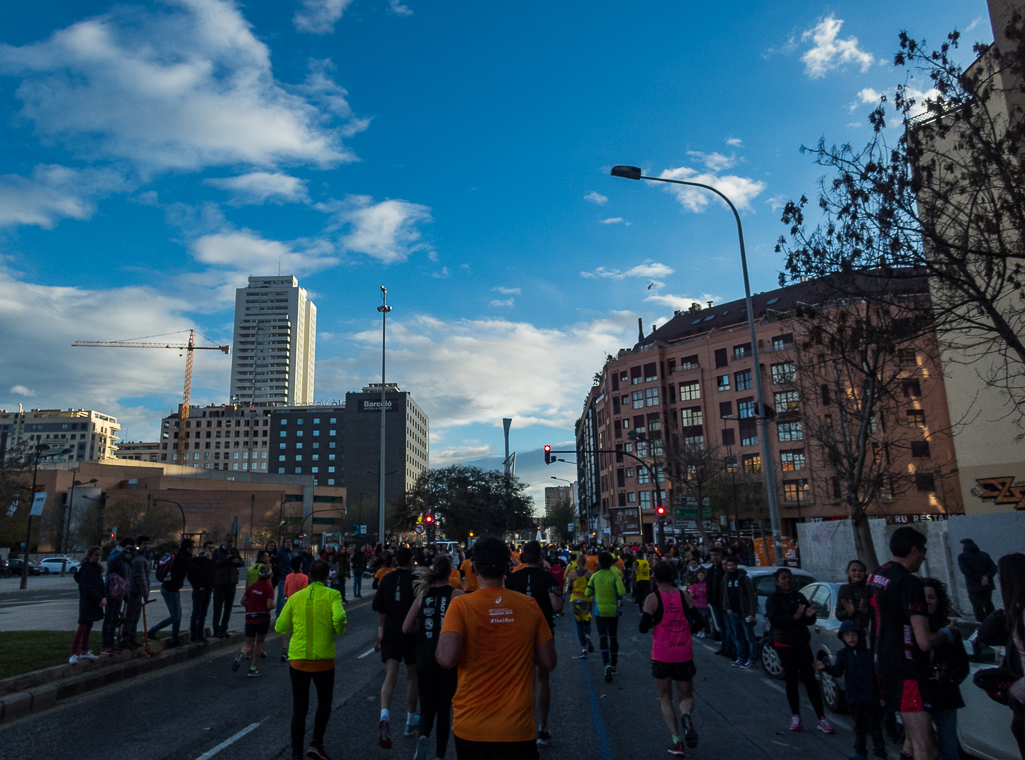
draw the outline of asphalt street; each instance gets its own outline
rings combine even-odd
[[[252,680],[230,670],[233,653],[217,652],[162,671],[63,702],[55,708],[0,727],[0,754],[7,760],[72,757],[160,760],[266,760],[289,757],[288,727],[292,702],[286,664],[280,663],[281,641],[275,636],[268,643],[270,657],[262,663],[263,676]],[[627,602],[621,623],[621,652],[617,678],[606,684],[598,652],[581,661],[571,619],[559,617],[556,632],[559,666],[552,675],[551,743],[541,756],[563,760],[606,760],[666,756],[670,739],[660,713],[655,684],[650,674],[650,636],[637,633],[637,606]],[[687,755],[694,758],[838,758],[850,755],[852,739],[847,718],[833,715],[836,734],[829,737],[816,730],[787,731],[788,713],[781,683],[768,679],[761,670],[741,671],[712,653],[710,640],[696,640],[695,723],[701,743]],[[366,597],[348,606],[348,633],[338,640],[337,671],[333,713],[325,743],[332,758],[413,757],[414,740],[402,737],[404,679],[401,675],[392,706],[394,747],[386,752],[376,742],[383,665],[373,650],[377,620]],[[804,708],[805,724],[814,726],[811,707]],[[456,757],[451,743],[446,757]]]

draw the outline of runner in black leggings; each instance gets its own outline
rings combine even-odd
[[[611,554],[602,551],[598,558],[600,569],[589,578],[586,595],[595,599],[595,617],[601,653],[605,670],[605,680],[610,683],[616,670],[618,654],[618,631],[619,599],[627,594],[617,567],[613,570]]]
[[[414,760],[428,760],[429,734],[437,717],[436,758],[444,758],[449,738],[452,702],[457,686],[457,668],[443,669],[436,663],[435,653],[444,618],[451,600],[464,592],[450,586],[449,578],[452,570],[450,555],[439,555],[430,569],[418,568],[414,587],[416,598],[403,623],[403,633],[418,632],[416,645],[417,685],[420,707],[418,731],[419,735]]]

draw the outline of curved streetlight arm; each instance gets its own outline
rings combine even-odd
[[[172,504],[178,507],[181,513],[183,523],[183,527],[181,537],[183,540],[186,536],[186,519],[184,511],[182,507],[179,503],[167,499],[159,498],[153,498],[153,503],[159,502],[163,502],[167,503]]]
[[[757,415],[762,446],[763,464],[766,480],[766,494],[770,515],[771,528],[773,535],[773,565],[782,565],[782,531],[776,489],[772,456],[768,438],[768,426],[758,350],[750,285],[741,219],[735,206],[725,194],[710,185],[690,181],[644,176],[638,167],[618,165],[611,169],[612,176],[636,180],[644,180],[691,186],[710,191],[725,201],[733,213],[737,224],[745,292],[745,304],[748,318],[758,406]]]

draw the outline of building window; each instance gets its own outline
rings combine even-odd
[[[930,447],[928,441],[912,441],[910,445],[912,458],[919,459],[926,459],[930,458]]]
[[[915,379],[903,381],[902,386],[903,395],[907,398],[917,398],[921,397],[921,389],[919,380]]]
[[[639,495],[640,501],[640,506],[642,510],[647,510],[651,509],[651,495],[650,491],[641,491]]]
[[[295,461],[302,461],[302,455],[295,455]]]
[[[280,474],[284,474],[285,470],[285,468],[281,467],[278,468],[278,473]]]
[[[907,349],[898,349],[898,359],[901,367],[917,367],[917,358],[915,350],[916,349],[911,348]]]
[[[774,403],[777,414],[783,414],[797,410],[799,405],[799,396],[798,391],[794,390],[779,392],[774,393]]]
[[[658,395],[658,388],[656,387],[645,389],[645,402],[646,406],[657,406],[659,402]]]
[[[829,406],[831,402],[830,386],[826,384],[820,385],[821,402],[823,406]]]
[[[735,431],[732,429],[724,429],[722,432],[722,442],[724,446],[731,446],[735,445]]]
[[[834,476],[829,479],[829,490],[833,499],[841,499],[841,489],[840,478]]]
[[[294,470],[295,474],[301,474],[302,472],[302,468],[300,467],[295,467]]]
[[[784,481],[784,500],[787,502],[807,501],[808,496],[807,491],[807,485],[805,480],[799,480],[797,481]]]
[[[643,408],[644,404],[644,393],[641,391],[633,391],[632,394],[632,407],[635,409]]]
[[[681,427],[686,427],[699,426],[703,424],[703,415],[701,407],[694,407],[680,410],[680,423]]]
[[[314,430],[313,431],[313,435],[316,437],[320,435],[320,430],[316,429]]]
[[[318,473],[319,469],[318,467],[312,467],[311,470],[312,473]]]
[[[782,350],[793,345],[793,333],[789,333],[783,335],[774,337],[772,340],[772,350]]]
[[[278,432],[281,438],[286,437],[287,434],[286,431],[282,430]]]
[[[334,473],[335,471],[335,467],[333,466],[329,466],[328,468],[328,472],[330,473]]]
[[[679,386],[680,401],[695,400],[701,399],[700,384],[697,380],[685,383],[681,383]]]
[[[317,425],[318,424],[320,423],[320,419],[318,418],[313,418],[313,424]]]
[[[299,418],[296,420],[296,424],[298,425],[302,425],[303,423],[303,418]]]
[[[299,430],[301,431],[297,431],[295,435],[298,437],[302,437],[303,435],[303,431]]]
[[[638,468],[637,477],[637,484],[646,484],[650,483],[650,473],[646,467]]]
[[[718,376],[717,379],[718,390],[721,392],[730,391],[731,387],[730,380],[730,375],[726,374],[727,375]]]
[[[761,456],[758,454],[743,455],[742,462],[742,470],[747,473],[758,474],[762,472]]]
[[[657,380],[657,372],[655,363],[651,363],[644,366],[645,382],[651,382]]]
[[[335,436],[336,434],[336,430],[332,429],[330,430],[329,431],[329,436]],[[334,444],[332,443],[331,445],[333,446]]]
[[[788,422],[777,424],[778,440],[781,442],[787,442],[803,440],[803,427],[801,422]]]
[[[684,436],[681,441],[684,451],[693,452],[701,452],[704,448],[704,439],[703,435],[698,435],[694,436]]]
[[[753,398],[746,398],[738,401],[738,415],[740,419],[755,418],[755,403]]]
[[[794,362],[784,362],[771,364],[771,376],[773,384],[779,385],[793,383],[796,381],[796,367]]]
[[[751,355],[751,344],[748,343],[733,346],[733,351],[732,358],[735,360],[743,359]]]
[[[736,391],[750,390],[752,386],[752,371],[746,371],[735,373],[736,385]]]
[[[284,455],[279,455],[278,461],[283,462],[286,460],[286,456]]]
[[[805,454],[802,449],[797,451],[787,451],[781,452],[781,465],[783,471],[790,471],[803,470],[805,467]]]
[[[924,410],[907,410],[907,417],[908,425],[912,427],[925,428],[926,424],[925,414]]]
[[[935,492],[935,479],[933,474],[922,474],[920,473],[915,476],[916,487],[918,491]]]
[[[724,402],[720,402],[719,407],[720,418],[728,418],[733,416],[733,409],[731,400]]]

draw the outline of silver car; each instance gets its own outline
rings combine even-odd
[[[972,681],[976,672],[982,669],[999,666],[1004,656],[1003,647],[981,647],[979,655],[971,658],[970,674],[961,685],[961,693],[966,706],[958,712],[958,737],[962,750],[969,755],[986,760],[1020,760],[1016,741],[1010,731],[1011,709],[989,698],[985,692],[974,685]],[[970,654],[973,650],[975,634],[965,644]]]

